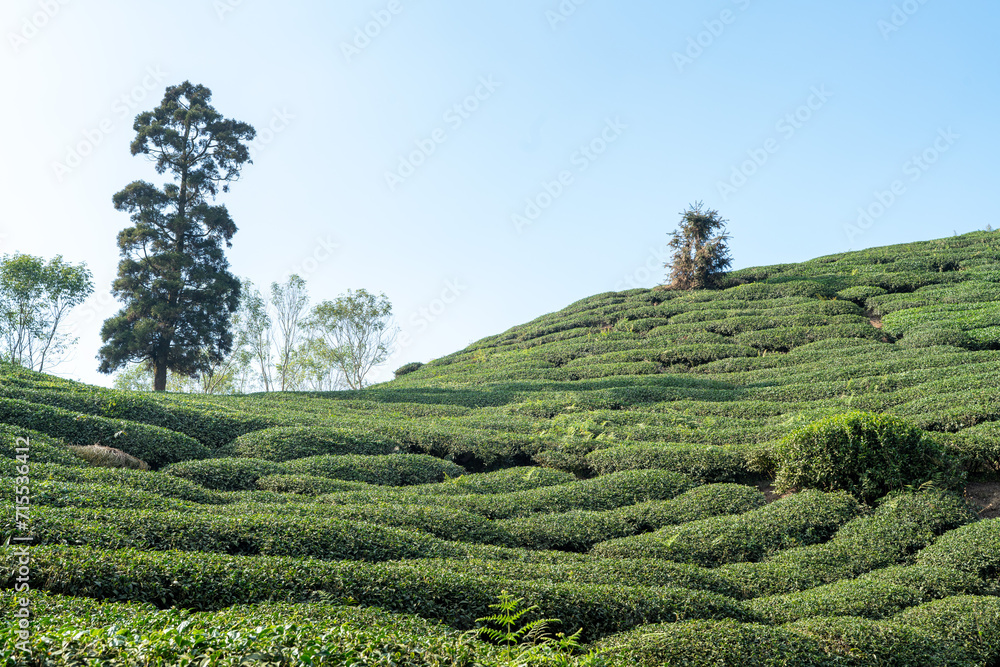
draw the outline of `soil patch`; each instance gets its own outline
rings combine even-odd
[[[1000,517],[1000,482],[973,482],[966,485],[965,495],[966,499],[976,506],[979,511],[979,516],[984,519],[996,518]]]

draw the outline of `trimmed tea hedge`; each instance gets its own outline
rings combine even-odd
[[[648,622],[663,622],[694,618],[743,618],[743,613],[734,600],[708,592],[677,588],[653,588],[530,581],[508,581],[427,567],[409,567],[386,563],[330,562],[295,558],[226,556],[206,553],[121,551],[102,551],[76,547],[56,546],[32,549],[32,573],[43,589],[56,593],[120,601],[148,602],[165,609],[174,606],[206,611],[222,609],[235,604],[273,600],[304,601],[318,591],[338,599],[351,598],[358,603],[442,620],[459,630],[475,627],[475,619],[489,614],[501,588],[538,605],[541,616],[561,619],[563,628],[571,632],[582,627],[584,640],[594,639]],[[2,587],[11,588],[14,575],[7,574]]]
[[[586,455],[586,460],[595,472],[602,474],[624,470],[645,469],[662,469],[681,473],[705,482],[732,482],[747,473],[744,457],[737,451],[731,448],[679,444],[649,445],[642,444],[596,450]]]
[[[352,429],[331,427],[283,426],[264,429],[239,436],[225,447],[223,451],[231,456],[280,462],[320,455],[355,454],[369,455],[390,454],[404,446],[402,442],[375,433]]]
[[[339,456],[331,455],[319,456],[293,460],[284,464],[286,470],[292,473],[389,486],[402,486],[440,482],[450,477],[458,477],[465,474],[465,469],[458,465],[432,456],[419,454],[392,454],[381,456],[344,455]]]
[[[37,431],[62,440],[68,444],[83,445],[101,444],[114,447],[144,461],[154,469],[176,462],[207,457],[212,453],[207,447],[191,437],[163,428],[135,422],[76,413],[60,408],[14,399],[0,398],[0,422]]]
[[[827,493],[808,491],[777,500],[766,506],[734,517],[721,516],[664,528],[653,533],[607,541],[596,545],[591,552],[596,556],[621,558],[654,557],[712,567],[725,563],[757,561],[774,552],[797,546],[825,541],[842,525],[859,514],[859,505],[853,497],[843,492]]]
[[[289,469],[283,464],[268,461],[251,459],[220,458],[178,463],[166,467],[162,473],[187,480],[208,489],[220,491],[238,491],[255,489],[257,480],[263,477],[290,473]]]
[[[932,544],[921,551],[917,556],[917,563],[948,567],[971,573],[985,580],[992,580],[1000,595],[1000,517],[977,522],[962,526],[943,535]]]
[[[512,545],[534,549],[550,549],[570,551],[586,551],[599,542],[658,529],[662,527],[720,515],[740,514],[764,506],[764,496],[754,488],[732,484],[714,484],[694,488],[670,500],[662,501],[649,501],[617,509],[600,512],[580,510],[557,514],[541,514],[498,522],[508,534]]]
[[[847,523],[826,543],[792,549],[778,553],[763,563],[738,563],[721,567],[719,572],[742,591],[742,596],[747,598],[806,590],[892,565],[912,562],[916,553],[947,532],[976,520],[976,515],[959,495],[935,490],[918,493],[899,494],[884,501],[872,515],[857,518]]]

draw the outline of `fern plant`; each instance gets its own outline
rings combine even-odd
[[[558,633],[553,637],[548,634],[549,623],[560,623],[559,619],[540,619],[524,622],[524,618],[538,609],[537,605],[525,607],[523,598],[516,598],[505,590],[500,593],[499,602],[490,606],[497,613],[476,620],[490,625],[471,631],[481,637],[485,637],[502,647],[502,656],[505,661],[519,663],[529,659],[533,664],[568,665],[573,664],[595,664],[595,655],[584,656],[584,663],[573,660],[572,655],[579,646],[577,641],[582,629],[568,637],[563,633]]]

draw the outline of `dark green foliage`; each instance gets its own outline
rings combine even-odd
[[[944,346],[974,350],[978,347],[974,339],[967,333],[957,328],[941,325],[925,325],[911,330],[897,343],[900,347],[909,349],[928,348]]]
[[[932,602],[904,611],[892,619],[897,626],[914,628],[932,634],[938,641],[963,647],[977,663],[991,667],[1000,659],[1000,598],[984,596],[955,596]]]
[[[103,488],[129,489],[166,498],[172,498],[202,504],[218,504],[224,502],[219,495],[193,482],[166,474],[146,471],[120,468],[116,469],[109,468],[73,467],[50,464],[31,464],[31,473],[33,482],[52,481],[68,482],[76,484],[97,485]]]
[[[839,299],[849,300],[864,306],[869,298],[880,296],[886,294],[885,288],[874,286],[856,286],[841,290],[836,294]]]
[[[826,493],[807,491],[777,501],[769,505],[734,517],[724,516],[700,520],[665,528],[649,534],[612,540],[596,545],[592,551],[595,556],[621,558],[654,557],[711,567],[726,563],[759,560],[779,550],[825,541],[841,526],[859,513],[858,502],[844,492]]]
[[[204,458],[210,455],[209,449],[191,437],[159,427],[116,419],[83,414],[76,414],[64,409],[13,399],[0,398],[0,423],[37,431],[61,440],[68,444],[85,445],[101,444],[114,447],[146,462],[151,468],[156,469],[173,462]]]
[[[195,508],[190,502],[128,487],[110,484],[92,483],[83,484],[50,480],[34,480],[31,485],[31,503],[37,506],[115,509],[121,507],[137,507],[162,511],[171,510],[190,510]]]
[[[289,469],[283,464],[262,460],[221,458],[186,462],[170,465],[162,471],[166,474],[188,480],[205,488],[218,491],[235,491],[255,489],[257,480],[262,477],[290,473]]]
[[[776,554],[766,561],[758,563],[739,563],[720,567],[720,573],[741,590],[741,597],[754,597],[801,591],[889,566],[914,562],[915,554],[943,534],[976,520],[975,514],[960,496],[935,490],[900,494],[884,501],[871,515],[859,517],[845,524],[825,543],[791,549]]]
[[[729,448],[678,444],[650,445],[643,444],[596,450],[586,456],[587,463],[599,474],[636,469],[662,469],[681,473],[705,482],[717,482],[734,481],[746,473],[745,460],[739,451]]]
[[[456,490],[462,493],[490,494],[515,492],[558,485],[576,481],[576,477],[566,472],[537,467],[515,467],[488,473],[481,473],[461,476],[444,482],[454,486]],[[440,488],[434,491],[439,492]]]
[[[379,561],[432,557],[458,557],[468,553],[457,543],[443,541],[418,532],[327,517],[304,517],[244,512],[234,515],[205,515],[188,512],[133,510],[100,510],[37,508],[32,517],[31,531],[36,544],[71,544],[113,549],[135,548],[146,551],[182,550],[251,556],[264,555],[332,560]],[[13,516],[4,521],[3,534],[10,535],[13,530]]]
[[[231,456],[260,459],[279,462],[308,457],[329,454],[360,454],[367,455],[388,454],[399,449],[402,442],[374,433],[361,433],[356,430],[331,427],[286,426],[265,429],[242,435],[225,447],[224,452]]]
[[[444,621],[453,627],[464,630],[474,626],[474,619],[486,615],[501,586],[515,595],[532,600],[546,617],[559,618],[566,628],[584,628],[584,639],[593,639],[649,622],[666,622],[689,618],[743,618],[743,613],[735,601],[712,593],[679,588],[648,588],[602,585],[500,580],[417,565],[382,563],[335,562],[263,556],[247,557],[178,552],[106,551],[60,546],[34,548],[32,552],[32,571],[43,589],[56,593],[104,599],[152,603],[161,608],[176,606],[199,610],[217,610],[233,605],[273,600],[304,601],[318,590],[335,599],[351,598],[359,603]],[[8,575],[3,587],[10,587],[14,576]]]
[[[682,475],[666,471],[624,471],[589,480],[554,486],[501,494],[485,494],[451,498],[443,497],[438,502],[443,505],[462,509],[494,519],[499,519],[530,516],[537,513],[556,513],[574,510],[610,510],[651,500],[669,500],[698,485],[696,481]]]
[[[933,544],[922,550],[916,558],[920,564],[948,567],[971,573],[992,583],[997,594],[1000,594],[1000,518],[994,518],[966,525],[949,532],[941,537]]]
[[[644,626],[633,631],[609,638],[598,645],[600,651],[611,656],[617,664],[641,667],[662,667],[668,665],[683,665],[691,667],[706,667],[724,665],[737,665],[749,667],[822,667],[844,664],[825,652],[820,643],[786,629],[726,619],[717,621],[693,621],[655,626]]]
[[[781,490],[796,488],[816,488],[824,490],[845,490],[866,502],[880,497],[888,492],[909,485],[917,486],[931,479],[950,481],[952,464],[941,447],[911,423],[893,416],[859,412],[853,412],[815,422],[785,438],[775,450],[777,469],[776,487]]]
[[[394,376],[398,378],[418,370],[425,365],[421,362],[411,362],[406,364],[405,364],[394,371]]]
[[[36,657],[44,655],[45,665],[52,667],[77,665],[78,656],[99,656],[102,667],[132,667],[137,664],[188,665],[194,643],[201,654],[219,665],[249,664],[244,660],[248,655],[272,662],[261,664],[344,665],[363,658],[367,664],[391,664],[400,667],[451,667],[473,663],[487,667],[506,665],[493,647],[441,624],[378,609],[321,603],[240,605],[216,612],[191,612],[179,609],[157,611],[149,605],[130,603],[97,603],[91,600],[34,592],[32,597],[33,621],[30,645]],[[14,647],[15,635],[11,629],[0,628],[0,645]]]
[[[255,131],[250,125],[222,117],[210,104],[212,93],[206,87],[185,82],[168,88],[160,105],[152,111],[138,114],[134,124],[137,134],[131,146],[132,155],[143,154],[155,161],[158,173],[170,172],[177,182],[167,184],[161,189],[145,181],[135,181],[113,196],[115,209],[129,214],[133,225],[118,233],[118,246],[122,257],[112,291],[125,304],[122,310],[103,324],[99,371],[108,374],[130,362],[148,363],[154,371],[154,390],[164,391],[168,369],[186,377],[208,372],[232,350],[231,316],[237,309],[241,283],[229,272],[222,245],[229,246],[237,229],[225,206],[210,204],[219,191],[228,192],[230,182],[238,179],[241,166],[251,158],[245,142],[254,139]]]
[[[669,246],[672,250],[671,260],[664,266],[669,270],[668,283],[671,288],[681,290],[713,288],[719,281],[722,275],[732,262],[728,247],[729,234],[725,230],[726,220],[722,219],[717,211],[710,209],[702,210],[702,203],[698,202],[683,212],[679,227],[671,235]]]
[[[602,512],[580,510],[557,514],[543,514],[498,522],[509,533],[512,546],[543,550],[586,551],[596,543],[620,537],[648,532],[662,527],[720,515],[735,515],[761,507],[764,503],[763,495],[754,488],[732,484],[713,484],[694,488],[670,500],[649,501]]]
[[[343,455],[339,456],[329,455],[298,459],[284,464],[286,470],[292,473],[389,486],[402,486],[440,482],[450,477],[457,477],[466,473],[465,469],[449,461],[445,461],[432,456],[411,454],[393,454],[384,456]]]
[[[17,454],[16,449],[23,448],[25,444],[17,442],[19,437],[28,440],[29,458],[32,463],[48,463],[69,466],[82,467],[87,465],[83,460],[66,447],[64,443],[57,439],[36,431],[0,424],[0,458],[14,459]]]
[[[805,618],[818,617],[851,616],[871,618],[884,618],[921,603],[949,596],[980,592],[981,582],[975,577],[953,569],[916,566],[904,566],[884,569],[869,573],[856,579],[847,579],[801,592],[754,599],[745,606],[756,619],[769,624],[782,624]]]
[[[367,485],[361,483],[308,475],[292,474],[276,474],[261,477],[256,480],[255,487],[260,490],[278,493],[287,493],[311,496],[354,490],[366,489]]]
[[[50,376],[21,370],[17,375],[23,381],[12,383],[11,373],[0,367],[0,378],[8,382],[0,385],[0,396],[61,408],[74,412],[162,427],[191,437],[211,448],[216,449],[245,433],[265,428],[274,424],[274,419],[265,416],[244,414],[226,406],[201,403],[197,396],[163,396],[161,402],[146,394],[79,385],[53,387]]]

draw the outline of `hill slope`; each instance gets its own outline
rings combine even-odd
[[[732,272],[723,289],[685,293],[645,289],[597,295],[428,364],[389,383],[356,392],[230,396],[151,395],[100,389],[0,364],[0,445],[4,477],[21,476],[14,437],[30,436],[32,571],[33,645],[55,664],[75,664],[83,655],[106,664],[177,663],[197,653],[225,665],[251,654],[283,664],[515,664],[523,661],[464,636],[504,589],[534,605],[613,664],[883,664],[886,651],[901,665],[993,665],[1000,657],[1000,519],[982,519],[956,494],[934,489],[903,493],[867,508],[843,492],[804,491],[769,503],[755,486],[771,473],[771,443],[810,421],[856,408],[909,418],[959,455],[969,474],[996,481],[1000,458],[1000,234],[977,234]],[[152,472],[89,467],[64,446],[99,443],[121,449],[150,463]],[[595,664],[548,647],[533,656],[538,664]],[[12,664],[18,627],[7,620],[0,662]],[[0,604],[18,606],[11,569]],[[3,537],[27,534],[8,512]]]

